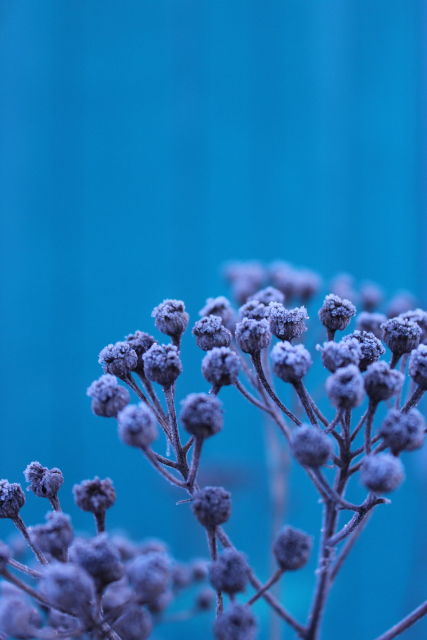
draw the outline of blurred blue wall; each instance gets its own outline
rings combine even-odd
[[[377,281],[390,291],[404,286],[421,295],[425,269],[424,220],[422,186],[422,30],[424,5],[420,0],[302,0],[198,1],[194,0],[62,1],[3,0],[0,5],[0,165],[1,265],[0,476],[22,482],[22,471],[32,459],[61,467],[66,478],[62,500],[78,527],[89,527],[91,521],[73,507],[70,487],[85,477],[111,475],[119,496],[110,518],[111,527],[126,524],[134,536],[165,536],[179,558],[206,552],[202,532],[194,529],[188,506],[173,507],[179,495],[155,476],[136,452],[118,444],[113,423],[92,417],[84,390],[101,371],[96,358],[101,347],[137,329],[152,331],[150,312],[165,297],[183,298],[194,321],[207,296],[225,293],[217,267],[228,258],[284,259],[320,270],[327,277],[344,270]],[[421,475],[410,471],[407,485],[384,515],[378,515],[337,584],[326,621],[326,637],[373,638],[425,597],[427,550],[421,545],[427,519],[418,506],[425,504]],[[226,429],[205,451],[207,465],[221,465],[234,495],[234,515],[228,529],[265,579],[268,572],[268,528],[259,526],[259,515],[269,499],[264,464],[258,453],[264,441],[259,416],[227,390],[224,396],[227,409]],[[316,534],[320,510],[307,483],[302,478],[290,505],[290,519]],[[200,353],[189,336],[184,343],[184,373],[178,387],[179,395],[206,388],[200,373]],[[309,572],[289,581],[288,602],[299,618],[305,616],[313,577]],[[42,519],[45,506],[29,495],[24,514],[30,524]],[[183,629],[161,629],[161,638],[182,638]],[[187,632],[199,638],[207,623],[187,627]],[[0,536],[10,530],[2,521]],[[409,591],[402,586],[413,575]]]

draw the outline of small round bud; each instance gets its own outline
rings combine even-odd
[[[196,494],[192,504],[193,513],[200,524],[207,528],[213,528],[225,523],[229,520],[231,513],[231,494],[221,487],[212,487],[208,486],[201,490]]]
[[[297,296],[298,288],[298,274],[292,265],[283,261],[274,261],[269,267],[269,275],[273,286],[283,293],[286,301],[288,301]]]
[[[321,431],[317,428],[307,425],[303,425],[292,431],[291,444],[292,451],[296,460],[302,465],[316,468],[325,465],[332,453],[332,445],[329,438]]]
[[[102,480],[97,476],[92,480],[86,480],[79,484],[74,485],[73,490],[74,499],[77,506],[84,511],[90,512],[94,514],[101,514],[114,505],[116,498],[116,493],[110,478]]]
[[[198,347],[205,351],[209,351],[215,347],[228,347],[231,342],[231,333],[222,324],[222,319],[218,316],[210,315],[197,321],[194,326],[192,332],[196,337],[196,342]]]
[[[180,419],[186,431],[197,438],[204,439],[213,436],[221,430],[223,425],[223,416],[222,405],[218,398],[204,393],[191,393],[181,403]]]
[[[149,553],[139,556],[128,565],[128,576],[133,586],[140,603],[151,603],[168,589],[171,576],[171,565],[169,557],[165,553],[157,552],[149,552]]]
[[[415,383],[419,385],[423,389],[427,389],[427,345],[422,344],[418,346],[418,348],[413,350],[410,357],[409,365],[408,370],[409,374],[413,379]]]
[[[43,594],[47,596],[58,608],[68,609],[77,614],[86,614],[91,611],[94,594],[94,584],[89,574],[76,564],[71,564],[57,563],[48,566],[44,570],[41,586]]]
[[[383,336],[383,331],[381,325],[387,321],[387,316],[381,313],[374,313],[362,312],[356,316],[356,325],[357,329],[361,332],[365,332],[372,333],[377,339],[381,340]]]
[[[138,359],[136,354],[129,342],[117,342],[115,345],[111,344],[102,349],[99,355],[98,361],[101,365],[105,374],[109,373],[120,378],[126,377],[137,365]]]
[[[302,379],[312,365],[311,356],[304,346],[300,344],[294,346],[289,342],[281,342],[274,346],[270,354],[274,374],[285,382],[295,383]]]
[[[26,491],[32,491],[36,496],[50,499],[55,497],[57,494],[64,481],[62,473],[58,468],[49,469],[42,466],[39,462],[35,461],[28,465],[24,472],[25,480],[30,483]]]
[[[361,299],[363,308],[366,312],[372,312],[376,308],[380,306],[383,300],[383,291],[377,284],[369,282],[365,282],[362,286],[360,290]]]
[[[55,558],[63,561],[67,550],[73,539],[74,534],[69,516],[60,512],[48,512],[45,517],[48,523],[42,525],[38,525],[30,528],[30,534],[31,538],[42,552],[48,553]]]
[[[161,594],[151,602],[147,603],[147,607],[150,613],[154,615],[164,612],[174,599],[174,596],[171,590],[167,590]]]
[[[385,349],[381,342],[374,334],[369,332],[357,330],[343,338],[343,342],[351,341],[352,343],[355,339],[359,344],[361,352],[361,358],[358,364],[361,372],[366,371],[367,367],[374,362],[378,361],[381,355],[385,354]]]
[[[349,364],[358,365],[362,356],[362,352],[358,341],[354,339],[346,340],[344,339],[339,342],[332,341],[324,342],[323,347],[317,345],[317,350],[321,351],[321,355],[323,366],[333,374],[337,369],[348,366]]]
[[[224,296],[220,296],[216,298],[208,298],[205,306],[200,310],[199,314],[201,317],[213,315],[221,318],[223,325],[227,328],[231,330],[231,326],[233,322],[234,313],[229,301],[224,297]]]
[[[389,410],[381,426],[379,433],[383,438],[384,444],[389,447],[394,455],[398,455],[402,450],[412,451],[418,449],[422,446],[424,438],[425,421],[422,415],[417,409],[413,408],[406,414],[402,413],[396,409]]]
[[[254,354],[269,346],[272,338],[269,324],[267,320],[263,319],[259,321],[247,318],[244,318],[241,322],[236,325],[235,337],[238,345],[244,353]]]
[[[267,313],[267,306],[260,302],[256,300],[250,300],[244,305],[239,309],[239,314],[241,319],[246,318],[257,320],[261,320],[266,317]]]
[[[82,567],[93,579],[98,590],[102,590],[109,584],[117,581],[121,579],[125,572],[125,566],[121,563],[119,553],[115,547],[109,543],[105,534],[100,534],[93,538],[87,539],[77,538],[74,542],[69,551],[69,557],[70,561]]]
[[[412,310],[399,314],[399,317],[405,320],[416,323],[420,328],[422,332],[420,340],[421,343],[424,343],[427,337],[427,312],[420,309]]]
[[[410,292],[404,291],[400,291],[394,296],[387,306],[387,317],[392,318],[396,317],[403,313],[415,308],[416,304],[416,301],[414,297]]]
[[[11,553],[10,549],[1,541],[0,542],[0,573],[3,573],[7,568],[7,564],[10,559],[12,554]]]
[[[172,565],[171,570],[171,582],[172,590],[176,592],[183,589],[187,587],[191,584],[192,580],[192,573],[191,569],[187,564],[177,562]]]
[[[343,299],[333,294],[327,295],[323,304],[318,313],[320,319],[323,325],[332,331],[343,330],[347,327],[350,322],[352,316],[356,315],[356,307],[347,299]]]
[[[191,564],[192,576],[195,581],[199,581],[203,580],[207,578],[209,574],[209,568],[210,564],[207,560],[203,559],[194,559]]]
[[[214,604],[216,595],[214,590],[209,587],[205,587],[200,589],[196,595],[195,604],[195,609],[199,611],[207,611],[212,609]]]
[[[19,640],[31,640],[38,636],[38,630],[42,625],[42,620],[39,611],[35,608],[25,599],[21,596],[15,596],[2,598],[0,602],[0,628],[3,637],[12,638]]]
[[[271,302],[284,303],[285,297],[283,293],[277,289],[270,286],[257,292],[253,295],[248,298],[248,302],[251,301],[256,301],[266,306],[268,306]]]
[[[256,293],[262,286],[265,280],[266,276],[265,268],[259,263],[254,260],[249,262],[236,262],[228,265],[225,270],[225,275],[228,281],[231,283],[233,296],[240,305],[247,301],[248,297]]]
[[[308,562],[312,544],[312,540],[310,536],[304,532],[287,525],[278,532],[273,543],[273,553],[278,564],[283,571],[293,571],[302,568]]]
[[[359,296],[354,287],[354,277],[346,273],[341,273],[331,280],[330,286],[331,292],[337,296],[343,299],[347,299],[353,303],[358,302]]]
[[[155,318],[155,325],[158,330],[165,334],[177,339],[179,339],[185,331],[188,325],[189,316],[185,309],[184,301],[168,299],[153,309],[151,316]]]
[[[400,459],[390,454],[385,454],[381,453],[376,455],[369,455],[364,458],[361,468],[361,482],[371,491],[379,493],[384,493],[393,491],[401,484],[404,478],[404,470]]]
[[[392,318],[380,326],[383,330],[383,340],[393,354],[400,355],[405,353],[409,353],[419,345],[422,332],[418,324],[411,322],[400,317]]]
[[[137,331],[133,334],[127,335],[125,339],[129,343],[131,347],[135,352],[138,358],[137,363],[135,370],[143,371],[144,367],[142,356],[146,353],[153,344],[157,344],[157,340],[146,332]]]
[[[119,412],[117,419],[119,427],[118,432],[120,439],[127,445],[143,449],[148,448],[157,437],[158,433],[156,421],[151,409],[145,404],[141,402],[137,405],[129,405]]]
[[[231,548],[226,548],[217,560],[212,563],[210,569],[210,579],[211,583],[218,593],[220,591],[229,594],[234,594],[244,591],[248,581],[250,569],[244,555],[236,550]]]
[[[94,414],[103,417],[115,417],[119,411],[125,407],[130,401],[130,394],[126,388],[118,385],[116,377],[110,374],[104,374],[97,380],[93,382],[87,390],[87,395],[92,398],[91,408]]]
[[[143,356],[144,367],[145,373],[148,379],[163,386],[169,386],[176,380],[182,371],[182,365],[177,347],[173,345],[162,345],[154,344]]]
[[[214,636],[216,640],[255,640],[257,633],[257,625],[256,620],[251,610],[247,605],[243,605],[233,602],[231,602],[227,610],[215,620],[214,627]]]
[[[126,608],[124,612],[112,625],[113,629],[122,640],[145,640],[150,636],[153,626],[150,614],[142,607],[135,603],[130,603]]]
[[[387,400],[400,391],[403,385],[404,379],[404,375],[399,371],[390,368],[386,362],[382,361],[378,361],[368,366],[364,379],[365,390],[369,398],[374,402],[379,402],[383,400]]]
[[[16,518],[25,502],[25,495],[19,483],[10,483],[4,479],[0,481],[0,518],[8,518],[12,519]]]
[[[297,272],[296,277],[295,295],[303,302],[309,302],[318,292],[321,285],[321,279],[317,273],[304,269]]]
[[[234,385],[237,379],[240,367],[240,361],[238,355],[228,347],[222,347],[220,348],[214,348],[206,354],[202,361],[202,374],[207,381],[215,387]]]
[[[354,365],[349,365],[339,369],[326,380],[326,388],[327,394],[332,405],[340,409],[352,409],[361,404],[364,398],[364,388],[363,379],[358,368]]]
[[[271,332],[280,340],[291,342],[294,338],[299,338],[307,329],[304,322],[308,317],[305,307],[302,307],[289,310],[285,308],[282,304],[275,302],[271,302],[268,308],[268,319],[270,323]]]

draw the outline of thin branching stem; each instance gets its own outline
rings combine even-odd
[[[252,605],[267,591],[280,579],[284,572],[280,567],[270,578],[250,599],[247,603],[248,607]]]

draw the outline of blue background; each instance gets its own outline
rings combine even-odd
[[[425,284],[424,117],[424,72],[425,3],[417,0],[265,0],[47,1],[2,0],[0,7],[0,183],[1,247],[0,476],[22,482],[22,471],[33,458],[61,468],[66,479],[60,498],[79,529],[92,523],[72,505],[71,485],[94,474],[113,477],[119,497],[109,516],[110,527],[125,526],[135,537],[164,536],[180,559],[206,552],[203,534],[193,522],[188,505],[173,506],[181,495],[156,476],[138,453],[118,443],[113,422],[92,417],[85,389],[101,371],[96,358],[102,346],[138,329],[152,331],[151,309],[166,297],[183,298],[194,322],[207,296],[227,293],[218,270],[224,259],[283,259],[321,271],[327,278],[343,270],[379,282],[389,292],[404,286],[422,297]],[[374,519],[337,582],[325,623],[325,637],[373,638],[425,598],[427,565],[424,456],[419,452],[410,458],[406,485]],[[229,388],[222,394],[227,410],[225,431],[207,446],[203,460],[212,473],[220,466],[234,498],[234,513],[227,529],[264,579],[268,574],[268,496],[261,420]],[[306,479],[297,475],[292,481],[288,520],[317,533],[320,509]],[[184,373],[178,385],[178,395],[207,389],[200,373],[201,354],[189,335],[184,342]],[[285,579],[286,602],[300,620],[306,615],[313,578],[311,569]],[[160,638],[202,637],[210,623],[207,619],[158,630]],[[30,495],[22,515],[30,525],[42,519],[45,505]],[[0,535],[7,535],[9,523],[1,522]],[[420,637],[421,626],[406,637]]]

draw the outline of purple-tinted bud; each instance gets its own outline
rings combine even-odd
[[[366,393],[373,402],[377,402],[391,398],[394,395],[402,388],[404,380],[404,375],[400,372],[390,368],[386,362],[382,361],[378,361],[368,366],[367,371],[364,377],[364,382]]]
[[[25,599],[21,596],[14,596],[12,597],[2,598],[0,602],[0,631],[9,638],[14,638],[17,640],[31,640],[38,636],[38,630],[42,625],[42,620],[39,611],[35,608]]]
[[[405,320],[416,323],[420,328],[422,332],[420,340],[421,344],[425,342],[427,337],[427,312],[421,309],[411,310],[398,315]]]
[[[199,581],[203,580],[207,578],[209,574],[209,569],[210,563],[205,559],[196,559],[192,561],[191,566],[192,572],[192,576],[195,581]]]
[[[346,366],[350,364],[358,365],[362,356],[361,348],[358,341],[354,339],[344,340],[338,342],[332,341],[324,342],[323,347],[317,345],[317,350],[321,351],[321,356],[324,367],[333,373],[338,369]]]
[[[273,543],[273,553],[278,564],[283,571],[293,571],[302,568],[308,561],[312,545],[312,538],[304,532],[287,525],[278,532]]]
[[[39,462],[35,461],[28,465],[24,472],[25,480],[30,483],[26,491],[32,491],[36,496],[50,499],[55,497],[57,494],[64,481],[62,473],[58,468],[49,469],[42,466]]]
[[[387,314],[388,318],[393,318],[398,316],[402,313],[404,313],[416,307],[416,300],[413,295],[409,292],[405,291],[401,291],[396,294],[392,299],[387,306]]]
[[[244,318],[241,322],[236,325],[235,337],[237,343],[244,353],[254,354],[269,346],[272,338],[269,323],[265,318],[259,321],[247,318]]]
[[[265,306],[267,306],[272,302],[284,303],[285,297],[283,293],[277,289],[270,286],[257,292],[252,296],[248,297],[248,301],[257,301]]]
[[[216,298],[208,298],[205,306],[200,310],[199,315],[203,317],[212,315],[220,317],[222,320],[223,324],[226,328],[230,328],[230,323],[233,323],[234,313],[229,301],[224,296],[220,296]]]
[[[70,631],[70,637],[73,637],[72,633],[78,628],[79,624],[78,620],[74,617],[66,614],[54,609],[49,609],[48,620],[49,626],[59,632],[63,632]]]
[[[219,316],[209,315],[211,316],[204,317],[195,323],[192,332],[196,337],[196,343],[203,351],[208,351],[215,347],[228,347],[231,342],[231,333],[222,324],[222,320]]]
[[[105,589],[102,600],[102,606],[104,614],[107,614],[114,609],[127,603],[133,599],[133,593],[126,577],[125,577],[120,580],[112,583]]]
[[[94,514],[101,514],[114,505],[116,498],[116,493],[110,478],[102,480],[97,476],[92,480],[88,480],[84,481],[79,484],[74,485],[73,490],[74,499],[77,506],[84,511],[90,512]]]
[[[49,554],[59,560],[64,560],[67,550],[73,539],[73,529],[71,525],[70,517],[60,512],[48,512],[45,516],[47,523],[43,525],[37,525],[30,528],[30,536],[40,550]]]
[[[192,580],[192,572],[191,567],[183,563],[176,562],[172,565],[171,570],[171,578],[172,588],[174,591],[178,591],[187,587],[191,584]]]
[[[276,302],[271,302],[268,308],[268,319],[270,323],[271,332],[278,338],[283,341],[287,341],[291,342],[293,338],[299,338],[307,329],[304,322],[308,317],[305,307],[296,308],[291,310],[287,309],[281,304]]]
[[[282,342],[275,345],[270,354],[274,374],[285,382],[295,383],[302,379],[312,365],[311,356],[302,344],[294,346],[289,342]]]
[[[227,610],[215,620],[214,627],[214,636],[216,640],[255,640],[257,633],[257,625],[256,620],[251,610],[247,605],[243,605],[233,602],[231,602]]]
[[[173,602],[174,596],[172,590],[168,589],[162,593],[156,598],[152,602],[147,603],[147,607],[150,612],[154,615],[159,614],[166,610],[168,606]]]
[[[299,288],[298,273],[291,264],[281,261],[275,261],[269,267],[269,273],[272,285],[284,294],[286,300],[288,301],[297,296]]]
[[[392,318],[380,326],[383,330],[383,340],[392,352],[393,354],[400,355],[405,353],[409,353],[419,345],[422,332],[419,326],[415,322],[411,322],[400,317]]]
[[[143,371],[144,368],[142,356],[149,350],[152,345],[158,343],[152,336],[147,333],[139,331],[137,331],[133,334],[127,335],[125,339],[129,343],[131,347],[135,352],[138,358],[137,363],[136,370]]]
[[[418,346],[418,348],[413,350],[410,357],[409,365],[408,370],[409,374],[413,379],[415,383],[419,385],[423,389],[427,389],[427,345],[422,344]]]
[[[329,438],[321,431],[317,428],[307,425],[303,425],[292,431],[291,444],[292,452],[297,461],[302,465],[316,468],[325,464],[331,455],[332,451],[332,445]]]
[[[315,296],[319,290],[321,285],[321,278],[316,272],[304,269],[296,272],[296,279],[295,294],[301,301],[306,302],[310,301]]]
[[[383,336],[383,331],[381,325],[387,321],[387,317],[381,313],[374,313],[362,312],[356,316],[356,326],[358,331],[372,333],[377,339],[381,340]]]
[[[225,386],[235,384],[238,377],[240,366],[240,361],[238,355],[228,347],[223,347],[219,348],[215,348],[208,352],[202,361],[202,374],[207,381],[215,387]]]
[[[239,304],[243,304],[247,299],[258,291],[262,286],[266,278],[265,268],[259,263],[255,261],[249,262],[234,262],[225,267],[224,273],[227,280],[231,283],[233,295],[236,300]]]
[[[404,450],[411,451],[418,449],[422,446],[424,438],[425,421],[423,416],[417,409],[413,408],[406,414],[402,413],[396,409],[389,410],[381,426],[379,433],[383,438],[384,444],[389,447],[395,456]]]
[[[266,317],[267,313],[267,306],[260,302],[256,300],[250,300],[244,305],[239,309],[239,314],[241,319],[246,318],[257,320],[261,320]]]
[[[125,572],[125,566],[121,563],[119,554],[117,550],[113,545],[109,543],[105,534],[100,534],[94,538],[88,539],[83,539],[79,538],[75,540],[69,551],[69,557],[70,561],[82,567],[93,579],[98,590],[102,590],[109,584],[117,581],[121,579]]]
[[[135,603],[131,603],[126,607],[125,611],[112,625],[113,630],[117,633],[121,640],[146,640],[150,635],[153,627],[150,615],[144,608]]]
[[[169,557],[165,553],[151,552],[138,557],[128,565],[128,576],[133,586],[140,603],[148,603],[152,602],[168,589],[171,576],[171,565]]]
[[[384,493],[393,491],[401,484],[404,478],[404,470],[400,459],[390,454],[385,454],[381,453],[376,455],[369,455],[364,458],[361,468],[361,483],[371,491],[379,493]]]
[[[199,611],[207,611],[212,609],[214,604],[216,595],[214,590],[209,587],[204,587],[197,592],[195,602],[195,609]]]
[[[382,289],[378,285],[374,283],[367,282],[362,285],[360,292],[363,309],[367,312],[372,312],[376,308],[380,306],[383,300],[384,295]]]
[[[180,420],[186,431],[197,438],[205,439],[214,435],[222,429],[223,423],[223,414],[222,405],[217,397],[203,393],[191,393],[181,403]]]
[[[363,379],[358,368],[354,365],[349,365],[339,369],[326,380],[326,388],[327,394],[332,405],[340,409],[352,409],[360,405],[364,398],[364,388]]]
[[[130,394],[126,388],[118,385],[116,377],[110,374],[104,374],[97,380],[93,382],[87,390],[87,395],[92,398],[91,408],[94,414],[103,417],[113,417],[130,402]]]
[[[126,377],[137,365],[138,359],[136,353],[128,342],[118,342],[114,345],[110,344],[103,349],[102,350],[99,355],[98,361],[102,366],[104,372],[121,378]]]
[[[323,304],[318,313],[320,319],[323,325],[332,331],[343,330],[347,327],[350,322],[352,316],[356,315],[356,307],[347,299],[343,299],[333,294],[327,295]]]
[[[201,490],[196,494],[192,503],[192,510],[197,520],[206,528],[213,528],[222,524],[228,521],[231,515],[231,494],[221,487],[214,487],[208,486]]]
[[[7,568],[7,564],[11,557],[11,552],[9,548],[1,541],[0,542],[0,573],[2,574]]]
[[[94,584],[92,579],[87,572],[83,570],[80,566],[73,564],[56,563],[45,568],[41,584],[41,588],[44,595],[55,605],[59,608],[70,610],[78,615],[85,617],[91,612],[94,595]]]
[[[151,316],[155,318],[155,325],[158,330],[165,334],[177,339],[179,339],[185,331],[188,325],[189,316],[185,309],[184,301],[178,300],[168,299],[153,309]]]
[[[333,278],[330,284],[330,289],[332,293],[341,298],[349,300],[354,304],[358,302],[359,297],[357,293],[354,288],[354,279],[350,274],[343,273]]]
[[[127,445],[143,449],[148,448],[157,437],[158,431],[156,421],[152,411],[147,405],[141,402],[137,405],[129,405],[117,414],[118,427],[118,433],[121,440]]]
[[[245,590],[249,577],[250,570],[248,564],[244,555],[236,550],[231,548],[226,548],[217,560],[212,563],[210,569],[210,579],[211,583],[218,593],[220,591],[229,594],[235,594]]]
[[[182,371],[182,365],[177,347],[172,345],[162,345],[154,344],[143,356],[145,374],[149,380],[156,382],[162,386],[169,386],[176,380]]]
[[[134,558],[137,554],[137,549],[135,544],[129,539],[125,533],[118,532],[114,534],[110,537],[111,542],[115,547],[118,551],[122,561],[126,561]]]
[[[25,495],[19,483],[10,483],[4,479],[0,481],[0,518],[8,518],[12,519],[16,518],[25,502]]]
[[[385,349],[381,342],[374,334],[369,332],[357,330],[343,338],[343,342],[354,342],[355,339],[359,344],[361,352],[361,358],[359,362],[359,369],[362,371],[366,371],[367,367],[374,362],[378,361],[381,355],[385,354]]]

